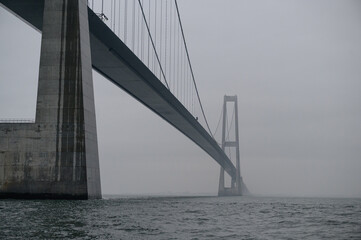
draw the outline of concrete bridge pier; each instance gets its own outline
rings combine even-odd
[[[89,33],[87,4],[87,0],[46,0],[44,10],[39,77],[36,114],[35,123],[0,123],[0,198],[41,198],[80,199],[101,198],[101,193],[98,150],[95,113]]]

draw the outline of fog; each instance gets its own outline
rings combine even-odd
[[[223,95],[238,94],[241,160],[241,174],[251,193],[263,195],[361,197],[361,0],[273,0],[199,0],[195,1],[179,0],[179,6],[191,59],[202,101],[212,129],[216,128],[223,101]],[[102,187],[103,194],[216,194],[218,189],[219,165],[190,140],[126,93],[93,71]],[[41,37],[42,35],[0,7],[0,118],[35,118],[36,97]]]

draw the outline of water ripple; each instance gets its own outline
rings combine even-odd
[[[0,239],[51,239],[56,238],[79,239],[243,239],[361,239],[361,199],[335,199],[285,198],[235,197],[218,198],[214,197],[154,197],[128,198],[107,198],[103,200],[81,201],[34,201],[0,200]]]

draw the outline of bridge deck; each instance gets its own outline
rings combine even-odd
[[[177,129],[189,138],[206,152],[223,167],[230,176],[236,178],[236,169],[230,160],[218,145],[217,143],[199,123],[177,99],[141,61],[90,9],[88,9],[91,50],[93,68],[116,85],[127,92]],[[42,20],[44,4],[44,0],[0,0],[0,3],[9,10],[40,32],[42,28]]]

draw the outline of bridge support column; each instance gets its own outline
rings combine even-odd
[[[21,124],[6,123],[0,125],[0,198],[45,198],[78,199],[101,198],[100,176],[94,102],[87,5],[87,0],[45,0],[40,63],[37,103],[35,123]]]
[[[232,178],[231,182],[231,186],[227,188],[225,187],[224,174],[224,170],[221,166],[220,173],[218,196],[235,196],[242,195],[242,181],[240,173],[240,163],[239,142],[238,119],[238,113],[237,96],[224,96],[223,113],[222,136],[222,149],[225,153],[225,147],[234,147],[236,150],[236,179]],[[227,103],[230,102],[234,102],[235,132],[235,140],[233,141],[226,140],[226,129]]]

